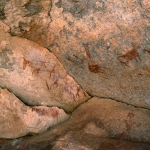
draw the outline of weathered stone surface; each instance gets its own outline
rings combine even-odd
[[[113,148],[115,149],[148,149],[149,146],[144,144],[132,143],[107,139],[111,137],[128,140],[150,142],[150,114],[149,110],[137,108],[116,102],[114,100],[121,101],[125,103],[150,109],[150,47],[149,43],[150,39],[150,28],[149,24],[150,18],[150,4],[148,0],[139,1],[125,0],[121,1],[115,0],[69,0],[8,0],[0,0],[0,20],[9,26],[0,23],[0,86],[8,89],[26,103],[32,105],[38,105],[57,106],[68,111],[73,111],[77,106],[86,101],[90,97],[83,91],[86,90],[90,95],[105,98],[105,100],[93,98],[87,103],[77,109],[68,122],[45,134],[25,141],[14,140],[12,144],[8,149],[14,148],[23,149],[59,149],[61,147],[65,149],[102,149],[100,145],[104,145],[105,150]],[[32,108],[33,113],[45,114],[45,111],[38,111],[43,110],[43,106],[37,107]],[[36,44],[25,39],[10,36],[10,35],[24,37],[37,43]],[[47,47],[53,53],[50,53],[45,49],[39,46]],[[66,73],[66,69],[69,72],[70,76]],[[61,64],[57,59],[61,60]],[[18,141],[18,145],[14,143]],[[78,84],[73,80],[75,79]]]
[[[83,104],[73,112],[68,122],[70,127],[74,125],[74,128],[78,128],[82,129],[85,133],[102,136],[105,137],[109,137],[128,140],[135,141],[137,141],[150,142],[150,110],[139,108],[124,104],[120,102],[113,101],[109,99],[104,99],[96,98],[96,97],[91,99],[87,102]]]
[[[48,31],[48,26],[51,21],[50,14],[49,14],[51,7],[51,0],[12,0],[6,1],[8,0],[2,0],[0,8],[0,20],[1,20],[5,23],[11,27],[11,34],[14,35],[24,37],[36,42],[41,45],[44,46],[52,41],[53,41],[51,37],[50,31]]]
[[[21,138],[19,139],[15,139],[11,141],[5,141],[5,144],[1,144],[1,147],[5,150],[9,149],[14,150],[30,150],[28,149],[37,150],[46,150],[44,149],[59,150],[63,149],[68,150],[77,150],[81,149],[86,150],[142,150],[149,150],[150,144],[148,143],[143,143],[140,141],[146,142],[150,142],[150,111],[142,108],[138,108],[107,99],[93,98],[76,109],[68,120],[60,125],[57,126],[53,129],[37,136]]]
[[[15,139],[11,141],[1,140],[0,147],[1,145],[2,150],[9,150],[7,149],[16,150],[63,150],[61,149],[70,150],[149,150],[150,144],[146,143],[138,142],[132,142],[121,140],[112,139],[106,138],[100,138],[94,135],[88,134],[82,134],[81,132],[73,131],[75,132],[67,133],[62,133],[58,135],[57,136],[53,134],[49,134],[49,136],[43,136],[44,140],[38,136],[34,137],[34,140],[33,138],[29,138],[26,140],[24,140],[24,138],[19,139]]]
[[[114,0],[94,0],[90,1],[84,0],[79,1],[55,0],[52,2],[48,0],[36,1],[32,0],[20,1],[11,0],[8,2],[3,2],[1,11],[2,21],[11,27],[11,34],[27,38],[36,42],[41,45],[46,47],[56,55],[63,64],[67,70],[84,89],[90,94],[96,96],[110,98],[137,106],[148,108],[150,108],[149,92],[150,88],[150,72],[149,68],[150,60],[149,50],[150,30],[149,22],[150,18],[150,4],[148,0],[138,1],[126,0],[122,1]],[[14,17],[11,17],[12,13]]]
[[[1,35],[0,40],[0,86],[8,89],[11,91],[22,100],[26,103],[33,105],[40,105],[57,106],[63,108],[67,111],[71,111],[77,106],[88,99],[89,97],[74,80],[71,76],[68,75],[62,64],[58,61],[56,57],[47,50],[28,40],[17,37],[12,37],[7,33],[3,32],[4,24],[0,24],[0,30],[1,28],[0,35]],[[6,26],[6,31],[8,30]]]
[[[74,131],[80,131],[83,133],[90,134],[101,137],[114,138],[127,140],[141,142],[150,142],[150,111],[146,109],[133,107],[134,106],[127,105],[120,102],[113,101],[109,99],[102,99],[94,97],[87,102],[78,107],[72,114],[68,121],[61,125],[60,130],[55,130],[59,133],[61,130],[69,132]]]
[[[149,51],[150,47],[149,43],[150,37],[150,28],[149,24],[150,16],[150,4],[148,0],[138,1],[126,0],[122,1],[114,0],[94,0],[90,1],[84,0],[80,1],[54,0],[51,11],[52,21],[50,24],[50,29],[55,37],[55,44],[51,45],[49,48],[63,63],[69,72],[76,80],[88,93],[101,97],[110,98],[130,104],[147,108],[150,108],[150,68],[150,56]]]
[[[150,88],[150,69],[149,71],[150,57],[149,51],[150,29],[149,23],[150,15],[150,4],[148,0],[137,1],[127,0],[122,1],[114,0],[94,0],[90,1],[84,0],[78,1],[54,0],[52,4],[49,0],[36,1],[32,0],[20,1],[10,0],[2,4],[1,18],[5,23],[11,27],[11,34],[24,37],[34,41],[41,45],[49,48],[62,62],[69,72],[82,87],[89,93],[96,96],[110,98],[137,106],[148,108],[150,108],[149,92]]]
[[[32,134],[41,133],[47,130],[48,128],[58,124],[62,122],[67,120],[70,117],[61,109],[56,108],[58,107],[53,107],[39,106],[31,107],[27,106],[24,104],[17,98],[13,94],[9,92],[5,89],[1,89],[0,87],[0,138],[17,138],[21,136],[24,136],[28,134]]]

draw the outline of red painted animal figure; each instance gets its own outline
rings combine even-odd
[[[76,59],[80,60],[80,61],[82,64],[84,60],[80,58],[76,55],[73,54],[73,55]]]
[[[55,82],[54,80],[53,84],[51,84],[50,88],[54,85],[56,85],[57,88],[58,84],[58,83],[61,78],[59,74],[57,73],[54,74],[54,78]]]
[[[51,78],[52,73],[55,73],[55,69],[56,65],[53,66],[55,67],[51,68],[53,69],[49,71],[49,78]]]
[[[140,57],[137,51],[138,48],[139,50],[140,46],[136,46],[133,42],[132,44],[133,48],[130,50],[132,51],[130,51],[125,54],[121,56],[118,56],[117,58],[121,65],[124,66],[128,66],[128,64],[127,63],[132,60],[135,59],[137,61],[139,59],[141,61]]]
[[[67,60],[71,62],[75,65],[77,65],[80,61],[80,64],[82,64],[84,60],[78,57],[78,56],[74,54],[72,55],[76,58],[75,59],[70,57],[66,57]]]
[[[76,64],[75,61],[68,57],[66,57],[66,59],[74,64]]]
[[[91,72],[96,73],[100,73],[98,72],[104,73],[104,71],[100,68],[102,67],[100,67],[96,64],[89,64],[88,62],[88,68]]]
[[[69,84],[67,80],[65,81],[64,82],[64,89],[62,93],[65,94],[69,95],[73,100],[73,102],[75,102],[77,97],[79,97],[80,93],[80,87],[76,87],[76,89],[75,89]]]
[[[26,69],[26,66],[31,63],[30,62],[30,61],[24,58],[24,57],[20,57],[23,58],[23,69]]]
[[[102,77],[106,79],[109,79],[106,77],[108,77],[107,73],[102,69],[106,67],[102,67],[94,62],[92,59],[92,57],[89,51],[88,46],[89,44],[88,43],[83,45],[85,49],[86,54],[89,60],[88,64],[88,68],[90,72],[95,73],[99,73],[100,77]],[[105,77],[100,75],[100,74],[104,74],[105,76]]]
[[[83,44],[87,57],[91,60],[92,60],[92,57],[90,53],[88,48],[89,44],[87,43],[85,44]]]
[[[32,107],[31,110],[32,112],[36,112],[39,116],[51,116],[51,117],[56,118],[59,119],[57,118],[59,114],[57,110],[53,108],[49,109],[40,108],[36,107]]]
[[[35,73],[35,75],[38,75],[40,71],[40,68],[35,68],[32,73],[32,77]]]

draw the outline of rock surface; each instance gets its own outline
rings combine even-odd
[[[10,0],[2,3],[1,20],[5,23],[10,26],[11,30],[10,31],[11,34],[27,38],[34,41],[43,46],[46,47],[56,55],[63,64],[67,70],[75,79],[89,94],[100,97],[110,98],[130,104],[150,109],[150,96],[149,92],[150,88],[150,71],[149,67],[150,61],[150,56],[149,51],[150,47],[149,43],[150,37],[150,27],[149,23],[150,17],[150,4],[148,0],[137,1],[127,0],[122,1],[114,0],[94,0],[90,1],[84,0],[69,0],[56,0],[52,1],[48,0],[43,0],[39,1],[31,0],[22,1]]]
[[[5,33],[3,28],[7,28],[1,22],[0,27],[0,36],[1,34],[0,41],[0,86],[8,89],[11,91],[22,100],[26,103],[32,105],[40,105],[53,106],[57,106],[66,110],[67,111],[71,111],[80,104],[87,100],[89,97],[80,86],[76,83],[72,77],[68,75],[62,64],[58,61],[56,57],[47,50],[39,46],[35,43],[18,37],[10,37],[9,33]]]
[[[97,135],[104,137],[108,137],[127,140],[142,142],[150,142],[150,110],[139,108],[124,104],[120,102],[113,101],[110,99],[103,99],[94,97],[87,102],[83,104],[75,110],[71,116],[71,117],[68,122],[70,127],[71,126],[75,125],[75,128],[79,128],[83,130],[86,133]]]
[[[0,112],[2,110],[0,122],[0,137],[5,138],[15,138],[28,134],[41,133],[50,127],[68,119],[69,115],[64,112],[73,112],[70,119],[62,124],[41,135],[10,140],[0,140],[0,149],[5,150],[9,149],[20,150],[41,150],[50,149],[57,150],[61,149],[76,150],[83,149],[87,150],[112,149],[118,150],[122,149],[127,150],[149,150],[150,144],[141,142],[150,142],[150,42],[150,5],[149,0],[123,0],[121,1],[115,0],[39,0],[0,0],[0,87],[5,88],[16,95],[24,104],[6,90],[0,88]],[[90,96],[95,97],[90,100]]]
[[[122,1],[114,0],[94,0],[90,1],[84,0],[74,1],[60,0],[62,1],[54,0],[51,10],[52,21],[50,24],[49,29],[53,34],[55,38],[54,44],[51,44],[49,48],[63,63],[67,70],[83,88],[90,94],[94,96],[109,98],[113,99],[137,106],[144,107],[150,109],[150,68],[150,46],[149,42],[150,38],[150,4],[148,0],[138,1],[126,0]]]
[[[57,107],[50,107],[43,106],[31,107],[27,106],[24,104],[14,95],[6,90],[7,89],[1,89],[0,87],[0,138],[6,138],[11,139],[16,138],[27,135],[28,134],[34,134],[41,133],[47,130],[48,128],[67,120],[69,117],[62,109],[58,109]]]
[[[6,144],[1,144],[4,150],[10,149],[13,150],[30,150],[28,149],[37,150],[43,150],[48,149],[55,150],[59,150],[63,149],[68,150],[120,150],[149,150],[150,144],[150,112],[149,110],[138,108],[110,100],[111,99],[101,99],[95,97],[80,106],[76,109],[68,120],[60,125],[57,126],[53,129],[42,134],[37,136],[15,139],[11,141],[7,141]],[[144,142],[149,142],[149,143],[141,143]],[[130,142],[134,140],[136,142]]]
[[[38,137],[34,138],[35,139],[30,138],[30,137],[25,140],[23,138],[19,139],[14,139],[16,140],[11,141],[1,140],[2,144],[0,143],[2,150],[9,150],[7,149],[16,150],[63,150],[61,149],[70,150],[149,150],[150,144],[146,143],[136,142],[132,142],[128,141],[120,140],[105,138],[100,138],[94,135],[86,134],[84,134],[80,132],[75,131],[70,133],[65,133],[57,134],[57,139],[55,135],[56,134],[48,134],[50,135],[39,139]]]

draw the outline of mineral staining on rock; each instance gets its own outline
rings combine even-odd
[[[21,136],[24,136],[28,134],[34,134],[41,133],[47,130],[48,128],[67,120],[70,117],[63,110],[56,107],[51,107],[41,106],[31,107],[27,106],[20,101],[15,95],[9,92],[5,89],[0,89],[0,134],[0,138],[9,138],[7,139],[17,138]]]
[[[28,104],[33,105],[38,105],[57,106],[62,108],[67,111],[71,111],[80,104],[87,100],[90,97],[86,93],[74,80],[71,76],[69,76],[63,66],[54,55],[49,52],[48,50],[41,47],[34,43],[27,40],[16,37],[11,37],[7,32],[6,34],[2,29],[1,34],[4,37],[0,39],[0,44],[5,40],[5,44],[1,44],[0,50],[0,60],[1,64],[0,72],[1,70],[0,83],[1,87],[5,87],[10,90],[18,96],[22,100]],[[3,24],[0,25],[3,27]]]
[[[141,62],[141,59],[137,51],[138,48],[139,50],[140,46],[137,46],[133,43],[132,42],[133,49],[130,50],[132,51],[130,51],[125,54],[121,56],[118,56],[117,58],[121,65],[124,66],[128,66],[128,67],[130,66],[126,63],[128,63],[132,60],[137,60],[135,61],[140,60]]]

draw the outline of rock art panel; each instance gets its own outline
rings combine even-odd
[[[7,33],[3,31],[4,24],[1,24],[1,28],[0,35],[1,33],[0,44],[0,86],[8,89],[11,91],[23,101],[30,105],[38,105],[57,106],[62,108],[67,111],[71,111],[80,104],[90,98],[86,93],[74,80],[71,76],[69,76],[63,66],[54,55],[47,50],[39,46],[35,43],[29,41],[18,37],[12,37]]]
[[[8,90],[0,88],[0,117],[0,138],[6,138],[11,139],[16,138],[27,135],[28,134],[34,134],[41,133],[45,131],[49,128],[62,122],[67,120],[70,117],[63,110],[56,107],[52,107],[40,106],[31,107],[27,106],[20,101],[16,96],[8,91]]]
[[[52,51],[63,64],[71,76],[90,94],[94,96],[109,98],[113,99],[137,106],[141,107],[150,108],[149,92],[150,82],[149,78],[150,76],[150,72],[149,68],[150,60],[149,54],[142,51],[150,49],[149,41],[150,39],[150,31],[149,27],[150,11],[149,12],[150,5],[148,0],[138,1],[124,0],[126,1],[110,0],[91,0],[93,1],[83,0],[78,1],[58,0],[51,1],[47,0],[37,1],[32,0],[22,1],[10,0],[1,4],[1,20],[11,27],[10,34],[20,36],[34,41]]]

